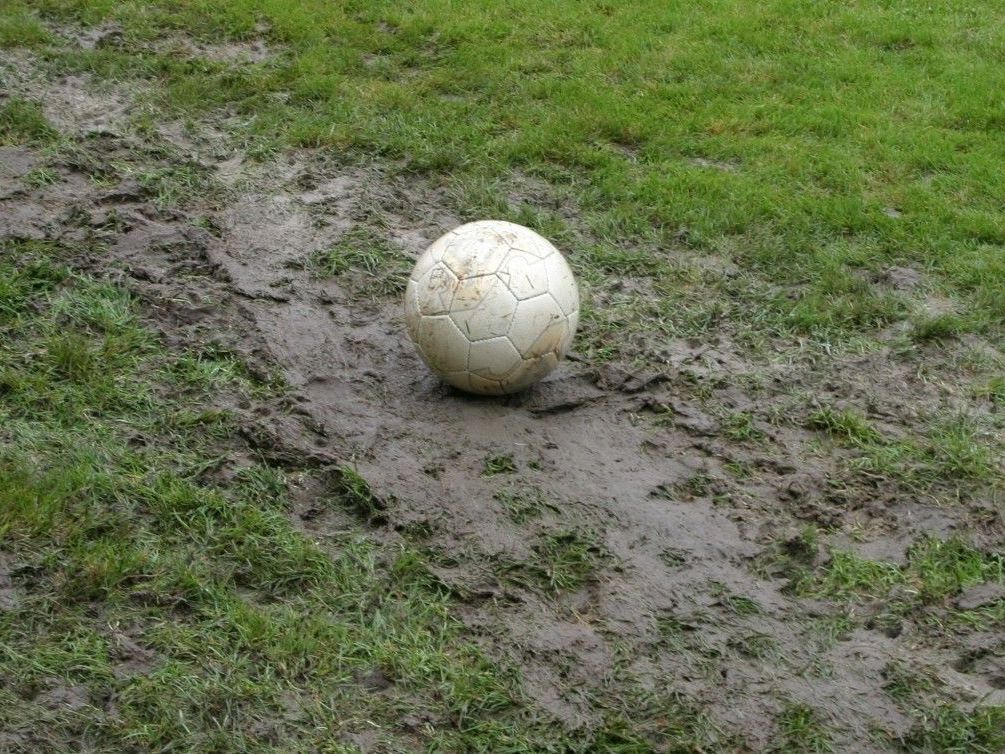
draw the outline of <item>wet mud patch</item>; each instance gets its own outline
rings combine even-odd
[[[95,93],[83,76],[51,83],[51,115],[92,159],[54,159],[58,180],[40,187],[24,181],[42,158],[35,149],[5,146],[0,188],[0,232],[5,238],[61,240],[82,246],[74,264],[124,284],[144,301],[146,314],[171,344],[233,352],[263,384],[281,376],[284,393],[249,409],[234,406],[251,449],[295,474],[292,515],[311,536],[355,525],[386,542],[412,541],[426,549],[430,570],[456,597],[455,607],[485,651],[521,668],[525,686],[541,707],[571,728],[600,725],[636,693],[682,694],[756,749],[768,745],[787,703],[808,704],[832,727],[835,748],[862,747],[875,727],[895,738],[910,731],[913,721],[883,689],[883,668],[921,655],[944,669],[951,654],[928,636],[921,615],[906,615],[896,636],[856,623],[828,643],[808,641],[845,603],[791,594],[796,569],[825,568],[827,547],[798,543],[799,534],[811,526],[867,559],[898,562],[922,533],[974,532],[986,542],[1002,541],[1001,505],[987,484],[903,486],[866,465],[864,478],[845,474],[921,430],[927,417],[952,407],[959,390],[948,370],[959,352],[947,351],[937,380],[919,374],[919,363],[884,345],[864,353],[827,354],[780,342],[771,356],[747,352],[725,323],[715,339],[670,339],[647,365],[606,364],[577,353],[533,391],[502,400],[470,398],[442,385],[424,369],[405,333],[400,303],[393,294],[361,295],[352,263],[345,276],[319,274],[308,260],[373,235],[408,260],[443,232],[466,218],[442,188],[377,164],[347,164],[320,152],[303,151],[260,164],[236,150],[206,150],[199,140],[186,143],[186,153],[222,192],[163,202],[134,175],[184,166],[171,152],[143,150],[138,136],[124,133],[125,95]],[[999,657],[990,651],[966,663],[974,694],[1001,690]],[[141,646],[121,641],[121,673],[144,672],[150,659]],[[99,156],[135,165],[135,171],[87,174]],[[964,592],[960,611],[983,608],[997,599]],[[543,201],[537,184],[514,188],[520,201]],[[646,295],[646,282],[621,281],[625,297]],[[486,475],[486,458],[509,458],[505,471]],[[861,413],[883,443],[847,418]],[[838,418],[826,423],[818,415],[824,405]]]

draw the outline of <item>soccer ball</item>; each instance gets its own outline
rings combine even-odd
[[[579,297],[575,278],[561,253],[550,242],[526,227],[503,221],[480,221],[462,225],[439,238],[420,255],[408,282],[405,295],[405,315],[408,332],[424,362],[449,384],[476,394],[497,395],[515,392],[532,385],[554,369],[570,345],[578,323]]]

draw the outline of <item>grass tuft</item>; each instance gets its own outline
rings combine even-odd
[[[46,119],[41,108],[37,103],[18,98],[12,98],[0,105],[0,145],[33,144],[45,144],[53,142],[59,136],[56,130]]]

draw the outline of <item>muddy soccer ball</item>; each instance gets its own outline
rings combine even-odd
[[[481,221],[462,225],[439,238],[422,253],[411,274],[404,297],[407,329],[425,363],[451,385],[473,393],[494,395],[514,392],[532,385],[555,368],[572,341],[578,321],[579,299],[575,278],[561,253],[548,241],[530,229],[506,221]]]

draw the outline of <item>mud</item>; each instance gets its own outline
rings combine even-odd
[[[594,723],[625,686],[680,690],[756,749],[771,741],[783,699],[810,703],[838,730],[837,750],[868,751],[872,728],[903,735],[913,724],[882,690],[884,669],[892,663],[937,668],[961,699],[1004,700],[1003,671],[994,649],[954,670],[959,651],[919,643],[909,617],[898,637],[862,628],[822,649],[811,640],[811,621],[833,614],[833,607],[785,595],[785,578],[760,574],[756,564],[772,545],[811,523],[833,528],[838,539],[869,557],[899,560],[918,535],[967,529],[1000,539],[1003,523],[984,492],[956,507],[882,486],[849,490],[833,483],[846,450],[820,448],[818,435],[800,422],[813,403],[856,407],[891,432],[915,424],[920,413],[960,401],[960,387],[945,375],[931,380],[890,347],[863,354],[822,354],[795,343],[778,343],[772,357],[751,357],[725,330],[705,343],[682,339],[661,344],[659,367],[643,372],[625,365],[594,365],[575,353],[533,391],[501,399],[472,398],[444,386],[425,369],[406,336],[400,301],[357,295],[345,281],[317,279],[304,262],[352,228],[378,220],[387,239],[411,257],[461,219],[442,189],[371,163],[347,165],[321,153],[303,151],[260,165],[213,137],[186,137],[185,149],[229,191],[223,206],[193,198],[184,209],[160,209],[127,174],[112,188],[94,183],[70,162],[18,147],[0,148],[0,237],[98,241],[108,249],[101,258],[82,255],[77,264],[128,285],[143,300],[148,318],[172,345],[220,344],[242,355],[255,370],[283,372],[290,394],[244,414],[245,434],[261,452],[291,468],[351,462],[388,506],[385,523],[371,527],[374,536],[393,542],[423,531],[420,546],[453,556],[434,572],[459,595],[458,610],[485,651],[517,664],[537,704],[571,727]],[[125,125],[129,94],[99,91],[88,78],[74,76],[48,85],[45,111],[66,133],[105,139],[87,148],[135,167],[155,167]],[[580,589],[554,595],[501,579],[496,564],[528,560],[534,539],[548,531],[591,531],[609,559]],[[513,457],[518,479],[540,491],[558,509],[518,526],[495,497],[512,475],[484,476],[485,459],[498,453]],[[344,526],[347,520],[314,505],[317,484],[307,479],[294,493],[297,524],[311,533]],[[724,421],[735,412],[750,412],[759,441],[734,440],[724,432]],[[142,672],[149,657],[133,639],[121,638],[121,673]],[[53,185],[27,189],[21,179],[47,158],[60,177]],[[915,271],[895,268],[888,273],[890,286],[907,289],[920,285]],[[770,636],[772,649],[764,658],[743,649],[751,636]],[[682,644],[669,642],[659,628],[668,617],[684,626]],[[734,598],[745,597],[756,609],[737,613]],[[975,606],[985,595],[968,591],[959,599]],[[0,610],[12,588],[0,578]],[[709,261],[681,257],[681,263],[707,268]],[[383,680],[374,675],[362,682],[379,690]]]

